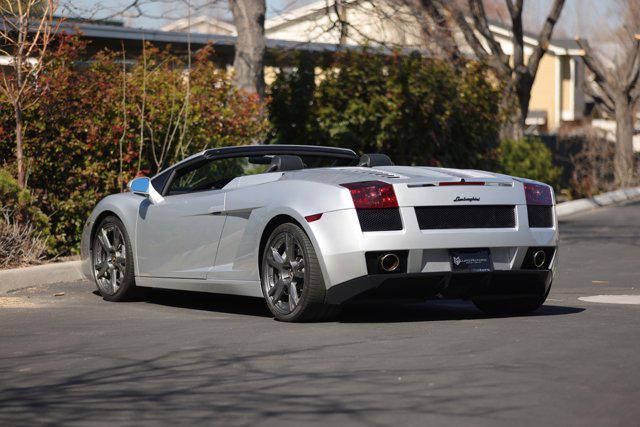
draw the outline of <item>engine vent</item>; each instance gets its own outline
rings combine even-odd
[[[527,209],[528,217],[529,227],[536,228],[549,228],[553,227],[553,206],[531,205],[527,205]]]
[[[357,213],[362,231],[366,232],[373,231],[383,231],[402,230],[403,228],[400,212],[398,208],[381,208],[379,209],[357,209]]]
[[[516,224],[515,211],[515,205],[486,205],[482,206],[439,206],[417,207],[415,208],[417,219],[421,230],[436,229],[460,229],[483,228],[514,228]]]
[[[369,169],[365,170],[353,169],[355,170],[350,170],[350,172],[364,174],[370,176],[372,176],[384,178],[395,179],[402,178],[401,176],[393,173],[380,170],[373,169]]]

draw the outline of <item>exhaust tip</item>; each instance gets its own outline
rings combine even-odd
[[[545,264],[546,258],[546,253],[542,250],[537,250],[533,255],[533,263],[536,268],[540,268]]]
[[[381,269],[386,272],[392,272],[398,269],[400,265],[400,259],[396,254],[392,253],[388,253],[383,255],[379,259],[379,265]]]

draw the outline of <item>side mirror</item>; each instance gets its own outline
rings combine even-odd
[[[149,190],[152,185],[150,179],[146,177],[139,177],[141,178],[136,178],[131,181],[128,186],[132,193],[140,195],[147,197],[149,196]]]
[[[152,203],[156,204],[162,202],[164,199],[155,189],[152,184],[150,179],[146,177],[140,177],[132,180],[128,185],[128,187],[132,193],[143,196],[149,199]]]

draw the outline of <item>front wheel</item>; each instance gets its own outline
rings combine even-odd
[[[140,296],[142,290],[135,286],[133,266],[133,255],[130,240],[124,224],[115,216],[109,216],[101,221],[93,238],[92,247],[92,265],[94,279],[100,293],[105,300],[112,301],[119,301],[130,300]]]
[[[263,250],[261,265],[262,290],[269,309],[278,320],[294,322],[314,321],[325,320],[334,316],[338,308],[325,304],[326,290],[319,263],[315,251],[309,238],[299,226],[291,223],[286,223],[277,227],[271,234]]]

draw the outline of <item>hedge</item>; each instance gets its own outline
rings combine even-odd
[[[490,168],[495,166],[499,140],[498,136],[503,116],[498,107],[501,94],[500,87],[483,66],[476,62],[469,62],[455,68],[448,63],[416,55],[383,55],[368,51],[362,54],[351,51],[336,55],[334,62],[323,64],[324,71],[318,72],[318,65],[310,55],[298,55],[293,68],[279,71],[271,90],[270,117],[273,127],[271,141],[281,143],[304,144],[310,143],[348,147],[360,152],[383,152],[389,154],[397,163],[459,167]]]

